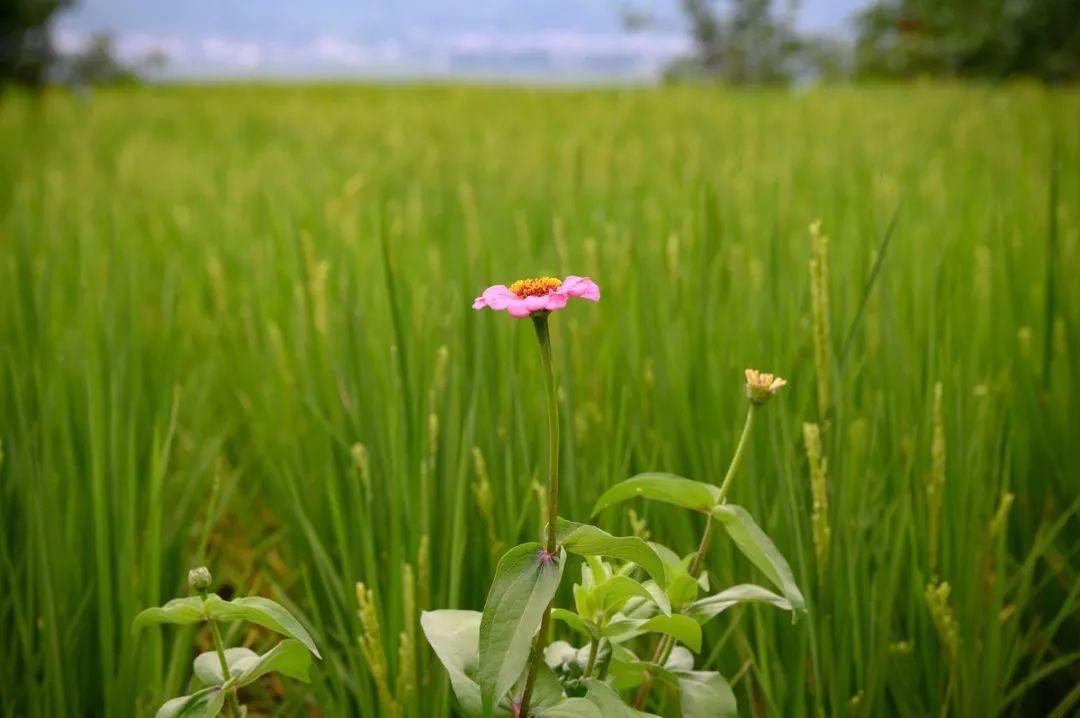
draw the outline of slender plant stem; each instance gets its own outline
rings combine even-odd
[[[531,315],[540,347],[541,358],[544,369],[544,381],[547,405],[549,443],[548,521],[545,551],[557,561],[556,526],[558,511],[559,429],[558,406],[548,320],[548,314],[547,312]],[[549,605],[542,616],[540,628],[535,639],[527,676],[518,714],[523,718],[528,718],[529,704],[543,653],[543,649],[548,639],[550,615],[552,606]]]
[[[741,462],[753,422],[754,415],[759,405],[750,401],[742,433],[727,472],[721,485],[717,505],[724,503],[733,478]]]
[[[754,415],[758,404],[750,402],[742,432],[719,492],[717,506],[724,503],[733,478],[741,462],[753,422]],[[696,579],[704,566],[704,559],[710,545],[715,526],[715,521],[710,513],[694,559],[689,569],[690,576]],[[663,666],[674,647],[675,640],[669,636],[663,636],[658,642],[651,659],[652,664]],[[651,677],[646,677],[635,698],[634,707],[639,710],[643,708],[650,692],[652,683]]]
[[[532,316],[540,348],[542,363],[544,367],[544,381],[546,397],[549,438],[549,463],[547,551],[550,555],[556,552],[556,530],[559,483],[559,430],[558,405],[547,313]]]
[[[228,665],[224,648],[224,644],[217,621],[211,617],[208,621],[211,631],[213,641],[219,660],[225,684],[231,679],[231,675]],[[238,718],[242,715],[239,703],[237,699],[235,691],[229,690],[227,696],[230,712]],[[205,602],[206,593],[204,590],[200,595]]]
[[[584,672],[582,677],[587,679],[591,677],[597,658],[600,646],[600,638],[594,638],[590,645],[590,655]]]

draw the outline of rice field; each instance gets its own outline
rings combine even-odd
[[[356,582],[370,590],[391,690],[401,674],[417,676],[401,695],[405,715],[455,715],[447,678],[417,630],[420,609],[481,607],[502,549],[540,537],[547,436],[540,364],[530,324],[470,307],[484,286],[530,276],[588,274],[603,290],[599,305],[570,306],[551,319],[563,438],[561,515],[585,522],[597,497],[618,480],[652,469],[719,483],[743,426],[743,369],[772,370],[788,380],[755,427],[732,497],[750,510],[788,558],[809,607],[799,622],[766,606],[737,607],[707,626],[700,663],[731,680],[743,716],[1070,716],[1080,707],[1080,103],[1077,90],[921,85],[821,88],[798,94],[766,90],[276,86],[164,87],[0,99],[0,716],[151,716],[164,699],[185,692],[192,657],[210,638],[187,628],[132,632],[136,612],[187,592],[187,569],[208,564],[222,595],[261,594],[299,615],[323,652],[309,684],[272,680],[249,695],[253,715],[374,716],[385,714],[359,640]],[[704,524],[671,507],[637,502],[604,513],[605,529],[692,547]],[[757,578],[729,545],[716,545],[707,566],[723,584]],[[228,642],[260,647],[267,636],[235,624]],[[817,424],[819,451],[809,451],[805,423]],[[815,515],[814,492],[828,500]]]

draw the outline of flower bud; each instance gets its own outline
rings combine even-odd
[[[210,571],[205,567],[200,567],[189,570],[188,579],[189,586],[194,590],[201,593],[209,589],[212,582],[212,577]]]
[[[746,369],[745,373],[746,381],[746,394],[748,399],[755,404],[761,405],[768,401],[781,387],[785,386],[787,382],[781,378],[768,373],[763,373],[753,369]]]

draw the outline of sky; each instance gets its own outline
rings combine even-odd
[[[554,81],[584,79],[646,79],[655,76],[668,60],[685,52],[690,44],[675,0],[179,0],[76,0],[78,6],[60,16],[54,26],[54,40],[61,51],[77,51],[93,32],[109,32],[114,38],[118,55],[130,62],[158,50],[169,58],[163,75],[176,78],[295,77],[451,78],[456,77],[528,78]],[[795,13],[796,27],[806,32],[841,34],[848,32],[850,18],[867,0],[801,0]],[[654,19],[647,28],[632,33],[624,29],[623,17],[628,10],[646,13]]]

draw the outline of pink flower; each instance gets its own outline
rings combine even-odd
[[[496,311],[506,310],[511,316],[518,318],[527,317],[534,313],[555,311],[564,308],[569,297],[578,297],[599,302],[600,296],[599,288],[590,278],[571,275],[564,280],[548,277],[534,278],[516,281],[508,287],[504,285],[495,285],[488,288],[473,303],[473,309],[491,308]]]

